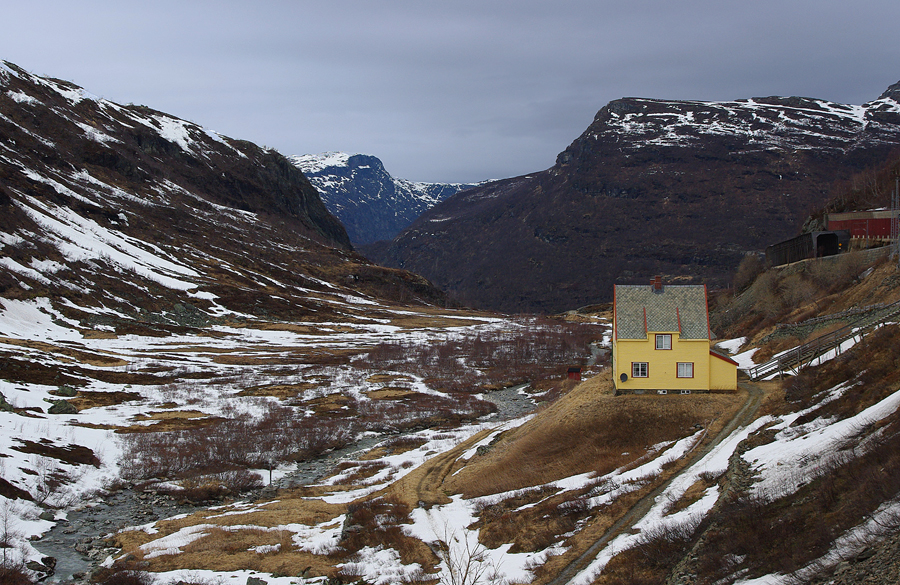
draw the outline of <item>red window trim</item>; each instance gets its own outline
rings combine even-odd
[[[672,350],[672,334],[655,334],[655,350]],[[667,336],[669,339],[669,348],[659,348],[659,338],[662,336]]]
[[[679,378],[686,379],[690,379],[694,378],[694,362],[677,362],[676,365],[676,377]],[[678,366],[682,364],[690,364],[691,366],[691,376],[683,376],[679,375],[678,370]]]

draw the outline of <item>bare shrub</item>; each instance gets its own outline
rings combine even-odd
[[[814,396],[817,392],[817,385],[815,381],[817,370],[806,369],[801,371],[798,375],[791,378],[784,384],[785,394],[785,399],[789,402],[806,402]]]
[[[546,318],[520,318],[517,323],[519,328],[505,331],[495,330],[429,344],[411,343],[400,341],[384,342],[376,346],[364,357],[353,363],[356,367],[427,374],[435,386],[451,392],[478,392],[481,386],[502,385],[526,379],[532,381],[558,376],[561,364],[583,363],[590,354],[590,343],[602,337],[602,328],[594,324],[572,323]]]
[[[458,535],[445,529],[444,539],[438,542],[438,555],[446,566],[447,570],[441,574],[440,585],[465,585],[498,584],[502,582],[499,572],[499,568],[494,565],[487,554],[487,549],[480,543],[474,543],[467,538],[465,534]]]
[[[417,437],[406,435],[390,439],[382,445],[396,453],[401,453],[415,449],[427,443],[426,439],[422,437]]]
[[[128,570],[124,570],[113,573],[100,581],[100,585],[153,585],[154,579],[147,573],[142,571]]]
[[[259,474],[243,469],[236,469],[212,474],[205,474],[187,478],[181,482],[180,488],[162,487],[158,491],[183,499],[195,502],[205,502],[222,499],[226,496],[237,494],[262,487],[262,479]]]
[[[779,297],[783,306],[787,309],[795,308],[805,304],[817,294],[818,289],[814,283],[806,278],[802,273],[789,275],[782,280],[779,287]]]
[[[738,266],[733,278],[733,285],[736,292],[741,292],[748,288],[765,269],[764,263],[758,254],[752,253],[744,256]]]
[[[359,424],[351,421],[338,421],[320,417],[302,417],[292,408],[271,405],[263,418],[254,419],[248,414],[239,414],[233,418],[185,430],[149,433],[135,433],[123,435],[122,476],[127,479],[143,479],[155,477],[188,477],[205,473],[259,467],[271,469],[282,461],[314,457],[329,449],[346,444],[352,437]]]
[[[32,585],[33,582],[30,578],[23,564],[19,563],[13,564],[0,564],[0,583],[7,585]]]
[[[687,550],[700,524],[700,518],[694,518],[682,524],[666,523],[649,530],[642,535],[637,548],[639,553],[649,565],[661,568],[668,568],[679,561]]]
[[[420,541],[406,535],[400,525],[409,522],[410,507],[395,497],[387,497],[351,504],[348,508],[339,546],[347,555],[352,554],[367,546],[392,548],[398,552],[402,558],[408,558],[420,554],[419,547],[426,546]]]

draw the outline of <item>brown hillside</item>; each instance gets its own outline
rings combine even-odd
[[[662,442],[678,440],[693,433],[701,426],[714,436],[743,401],[743,396],[734,394],[716,394],[681,396],[614,396],[610,376],[605,372],[582,383],[527,423],[503,434],[498,442],[485,455],[477,457],[460,473],[447,480],[445,487],[452,493],[463,493],[467,498],[539,485],[573,475],[592,471],[602,475],[635,460],[646,453],[649,448]]]
[[[725,285],[744,253],[795,235],[810,211],[824,205],[830,185],[880,160],[900,142],[900,118],[893,97],[888,95],[868,104],[865,123],[849,114],[850,107],[803,98],[768,98],[730,102],[683,102],[629,98],[612,102],[599,112],[591,126],[562,153],[551,169],[466,190],[432,208],[387,247],[365,249],[377,261],[421,273],[442,289],[475,306],[511,312],[526,311],[555,312],[611,299],[612,284],[641,282],[658,273],[672,281],[704,282],[713,286]]]

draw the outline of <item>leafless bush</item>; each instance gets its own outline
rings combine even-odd
[[[438,556],[446,566],[447,570],[441,573],[440,585],[467,585],[498,584],[502,582],[498,567],[494,565],[487,553],[487,549],[479,543],[470,541],[466,534],[458,535],[445,528],[444,540],[438,542]]]
[[[698,474],[698,478],[704,482],[709,484],[713,484],[717,482],[724,474],[724,472],[705,471]]]
[[[99,585],[153,585],[154,579],[147,573],[142,571],[128,570],[114,572],[101,581]]]
[[[740,262],[733,278],[733,285],[736,292],[741,292],[750,286],[758,276],[762,273],[765,268],[764,263],[757,253],[746,254]]]
[[[427,377],[443,389],[452,392],[474,392],[484,385],[508,383],[513,380],[527,379],[534,381],[551,376],[558,376],[560,367],[585,361],[590,354],[589,344],[602,336],[602,329],[597,325],[564,322],[545,318],[523,319],[519,321],[517,329],[488,331],[428,344],[399,341],[384,342],[376,346],[364,357],[353,363],[358,367],[372,369],[411,372]]]
[[[409,506],[396,498],[388,497],[352,504],[348,507],[347,514],[340,540],[340,548],[347,553],[351,554],[367,546],[375,547],[380,546],[393,548],[403,557],[408,557],[414,554],[421,542],[405,534],[400,525],[408,522],[410,511]]]
[[[30,578],[23,563],[0,564],[0,582],[4,585],[32,585],[33,581]]]
[[[163,487],[157,490],[187,501],[202,502],[220,499],[226,496],[237,494],[262,487],[262,479],[259,474],[242,469],[236,469],[217,473],[200,475],[188,478],[182,481],[179,488],[171,487]]]
[[[28,575],[23,559],[24,554],[13,552],[22,537],[22,533],[16,528],[16,520],[17,514],[11,501],[4,498],[2,508],[0,508],[0,583],[14,585],[30,585],[32,582]]]
[[[384,447],[397,451],[406,451],[415,449],[427,443],[426,439],[422,437],[406,435],[390,439],[383,444]]]
[[[557,506],[559,513],[565,516],[570,515],[582,515],[590,510],[590,502],[588,497],[581,497],[574,499],[565,501]]]
[[[234,470],[242,468],[272,468],[283,461],[313,457],[329,449],[346,444],[352,438],[358,423],[318,417],[302,417],[292,408],[271,405],[267,413],[257,420],[245,413],[216,423],[179,431],[135,433],[123,435],[122,476],[127,479],[144,479],[154,477],[188,477],[210,471]]]
[[[695,534],[701,522],[700,517],[695,517],[682,524],[666,523],[649,530],[642,534],[637,549],[640,554],[649,565],[665,569],[670,567],[679,561],[687,551]]]

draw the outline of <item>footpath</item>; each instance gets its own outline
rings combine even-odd
[[[703,447],[695,451],[679,473],[670,478],[641,499],[583,553],[563,568],[555,578],[549,581],[547,585],[566,585],[597,556],[606,544],[619,534],[631,529],[649,512],[657,497],[661,494],[685,471],[708,454],[737,429],[747,425],[754,420],[762,399],[763,392],[754,382],[739,382],[739,387],[747,391],[747,399],[741,408],[723,428],[713,440]]]

